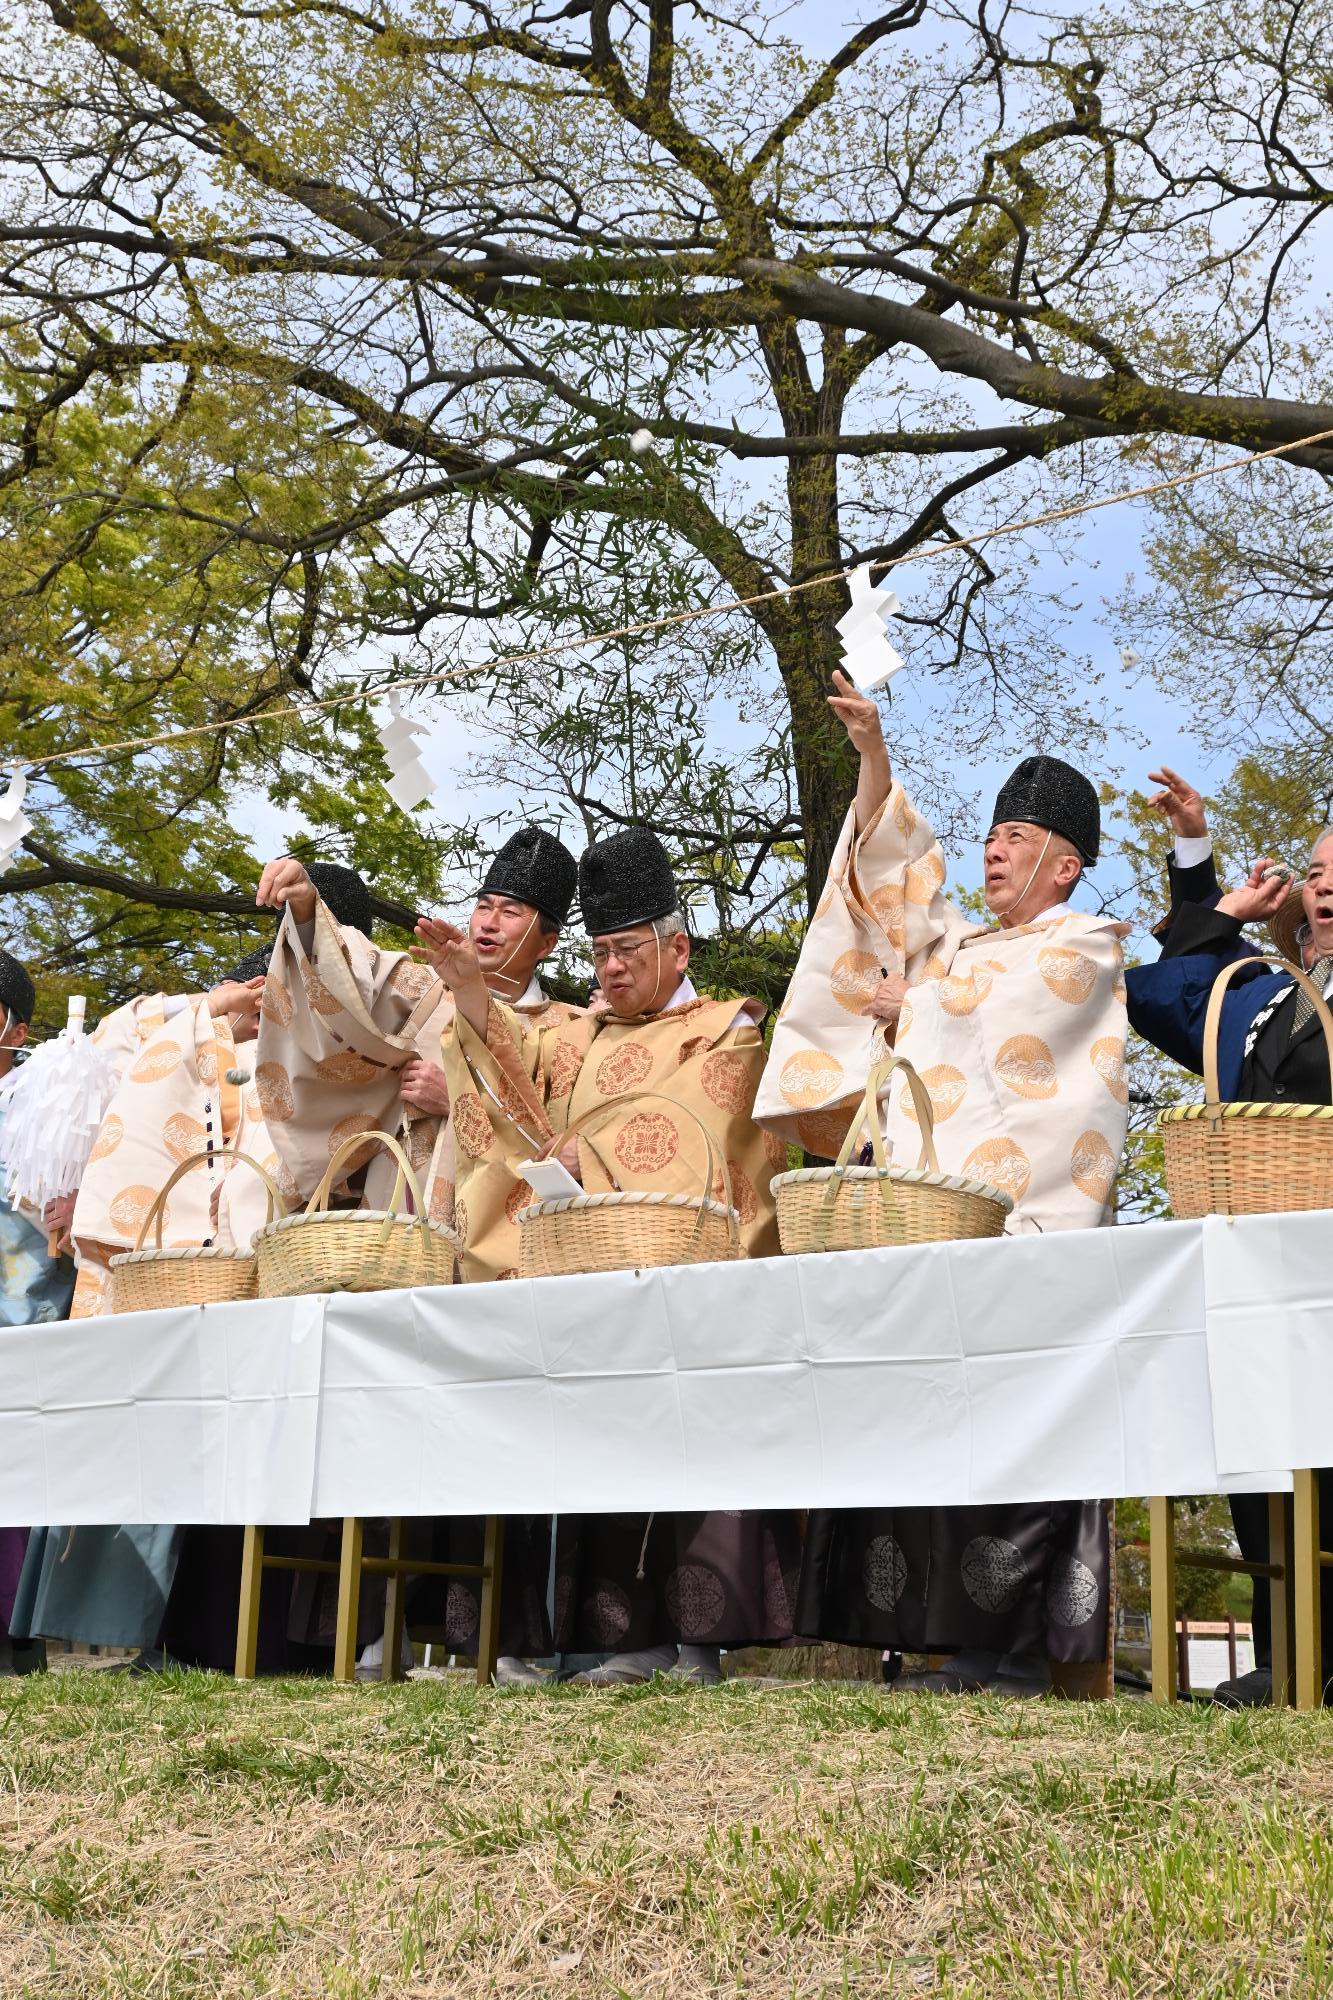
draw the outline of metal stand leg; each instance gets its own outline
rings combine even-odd
[[[1294,1702],[1295,1612],[1291,1504],[1290,1497],[1279,1493],[1268,1495],[1268,1555],[1270,1565],[1281,1573],[1269,1579],[1273,1703],[1275,1707],[1289,1706]]]
[[[1150,1500],[1150,1593],[1152,1664],[1152,1698],[1156,1703],[1169,1704],[1177,1700],[1176,1603],[1176,1562],[1174,1502],[1171,1496],[1152,1496]]]
[[[360,1518],[348,1517],[344,1519],[339,1575],[337,1613],[333,1678],[337,1682],[355,1681],[357,1631],[363,1552],[364,1523]]]
[[[243,1533],[243,1541],[235,1667],[236,1679],[248,1680],[256,1677],[258,1633],[263,1570],[264,1532],[263,1526],[245,1526]]]
[[[504,1520],[500,1517],[486,1517],[485,1526],[477,1665],[478,1686],[488,1686],[494,1678],[498,1654],[504,1535]]]
[[[1295,1632],[1295,1706],[1303,1711],[1319,1708],[1322,1694],[1320,1581],[1321,1575],[1318,1477],[1313,1470],[1299,1470],[1294,1473],[1293,1507],[1294,1525],[1291,1569]]]
[[[403,1677],[400,1661],[404,1628],[406,1576],[400,1567],[389,1567],[387,1574],[381,1680],[399,1680]],[[405,1532],[403,1518],[395,1517],[389,1521],[388,1560],[391,1565],[401,1564],[404,1554]]]

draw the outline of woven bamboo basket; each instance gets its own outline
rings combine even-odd
[[[1007,1194],[989,1184],[941,1173],[934,1143],[932,1103],[912,1063],[891,1055],[872,1070],[866,1086],[862,1119],[853,1120],[834,1166],[790,1171],[772,1180],[782,1252],[787,1255],[999,1236],[1014,1205]],[[878,1103],[880,1089],[896,1069],[907,1079],[921,1132],[921,1153],[916,1169],[890,1167],[884,1148]],[[874,1160],[872,1167],[848,1164],[863,1126],[868,1127]]]
[[[1203,1033],[1205,1103],[1167,1108],[1159,1114],[1165,1176],[1173,1214],[1179,1218],[1333,1208],[1333,1106],[1289,1103],[1221,1102],[1219,1089],[1217,1043],[1223,999],[1232,977],[1243,970],[1264,962],[1289,972],[1311,998],[1321,1024],[1333,1078],[1333,1013],[1302,968],[1281,957],[1247,957],[1225,966],[1212,986]]]
[[[260,1176],[267,1190],[267,1222],[271,1224],[282,1199],[270,1175],[250,1156],[240,1152],[200,1152],[179,1163],[157,1194],[140,1228],[135,1250],[111,1257],[111,1311],[117,1313],[254,1298],[257,1294],[257,1261],[255,1251],[220,1245],[180,1248],[162,1248],[162,1229],[167,1198],[181,1177],[206,1162],[243,1164]],[[150,1227],[155,1231],[154,1248],[143,1246]]]
[[[372,1131],[354,1134],[336,1150],[306,1210],[268,1225],[257,1237],[260,1297],[275,1297],[319,1293],[371,1291],[447,1284],[453,1281],[460,1244],[454,1231],[428,1218],[419,1182],[400,1143],[388,1133]],[[398,1165],[388,1211],[329,1210],[330,1193],[338,1168],[348,1156],[372,1141],[390,1153]],[[405,1189],[411,1192],[414,1213],[401,1209]]]
[[[729,1170],[710,1130],[685,1106],[654,1091],[611,1100],[582,1115],[545,1145],[537,1158],[550,1158],[575,1132],[581,1135],[614,1181],[614,1170],[595,1145],[587,1126],[623,1112],[628,1104],[653,1100],[670,1104],[674,1113],[690,1118],[704,1137],[706,1156],[705,1180],[702,1195],[613,1191],[532,1204],[518,1212],[521,1278],[735,1260],[743,1256]],[[712,1190],[720,1176],[724,1201],[713,1199]]]

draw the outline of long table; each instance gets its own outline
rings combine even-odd
[[[168,1521],[280,1525],[330,1517],[1008,1502],[1069,1497],[1291,1490],[1293,1468],[1333,1463],[1333,1233],[1326,1213],[1155,1224],[1010,1239],[464,1287],[207,1306],[0,1331],[0,1524]]]

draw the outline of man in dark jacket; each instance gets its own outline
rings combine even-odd
[[[1159,962],[1127,974],[1130,1025],[1171,1058],[1197,1074],[1202,1072],[1204,1019],[1216,974],[1229,962],[1258,955],[1242,934],[1247,922],[1280,920],[1289,902],[1289,877],[1266,857],[1256,863],[1243,887],[1220,896],[1212,907],[1187,901],[1174,908]],[[1318,1014],[1309,996],[1287,972],[1256,966],[1252,976],[1235,980],[1223,999],[1218,1034],[1219,1093],[1225,1101],[1329,1104],[1333,1099],[1329,1053]],[[1333,994],[1333,828],[1326,828],[1314,844],[1301,891],[1303,921],[1293,938],[1302,966],[1325,999]],[[1254,1594],[1255,1671],[1219,1685],[1214,1699],[1236,1706],[1268,1706],[1272,1698],[1269,1591],[1266,1582],[1256,1580]],[[1268,1561],[1267,1495],[1231,1495],[1233,1521],[1243,1556],[1252,1563]],[[1333,1569],[1321,1572],[1324,1683],[1333,1681]],[[1333,1522],[1333,1471],[1320,1472],[1321,1518]]]

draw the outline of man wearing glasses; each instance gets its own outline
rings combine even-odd
[[[750,1114],[763,1059],[761,1002],[701,996],[689,978],[690,943],[669,858],[654,834],[637,827],[590,846],[579,863],[579,897],[605,1010],[550,1027],[528,1025],[488,989],[468,937],[447,924],[423,922],[418,929],[458,1009],[444,1046],[457,1146],[457,1222],[470,1233],[471,1209],[494,1210],[499,1193],[511,1214],[534,1198],[521,1170],[541,1145],[570,1131],[559,1159],[589,1193],[613,1190],[723,1195],[720,1171],[710,1180],[704,1126],[727,1165],[744,1248],[752,1258],[778,1249],[770,1178],[785,1162],[785,1147],[756,1128]],[[556,1645],[566,1652],[612,1655],[584,1678],[600,1683],[642,1680],[659,1670],[705,1682],[718,1679],[718,1647],[778,1643],[790,1636],[798,1545],[794,1516],[778,1513],[561,1518],[556,1559]],[[571,1132],[584,1115],[607,1107],[607,1117]]]

